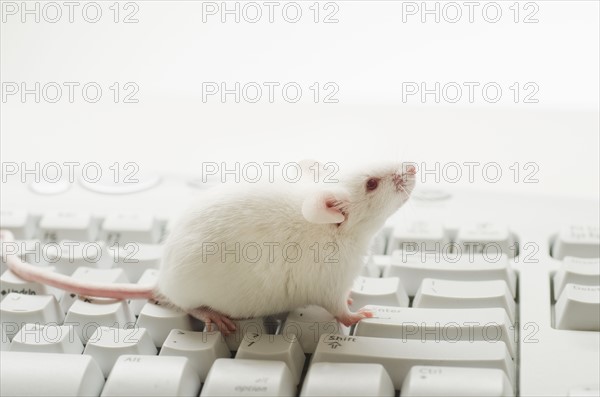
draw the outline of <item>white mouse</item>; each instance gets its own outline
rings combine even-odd
[[[77,281],[67,276],[43,271],[12,256],[6,259],[9,269],[26,280],[47,284],[82,295],[120,299],[146,298],[172,305],[207,323],[216,325],[226,334],[236,329],[231,319],[249,318],[282,313],[307,305],[318,305],[326,309],[342,323],[348,326],[373,315],[363,308],[354,314],[348,307],[348,296],[373,236],[383,225],[386,219],[407,201],[415,185],[415,166],[405,163],[387,163],[339,176],[339,183],[314,182],[312,176],[297,183],[284,182],[224,185],[212,188],[176,222],[166,240],[157,285],[149,287],[132,284],[102,284]],[[10,233],[3,231],[3,240],[11,239]]]

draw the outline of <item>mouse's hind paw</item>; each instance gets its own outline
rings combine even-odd
[[[349,312],[344,314],[340,316],[336,316],[336,319],[341,323],[348,327],[355,324],[361,320],[366,318],[370,318],[374,316],[373,312],[365,308],[362,308],[355,313]]]
[[[216,331],[213,326],[216,326],[221,333],[226,336],[236,331],[236,327],[233,321],[227,316],[219,312],[209,308],[205,307],[201,307],[188,311],[188,314],[204,322],[206,327],[206,332]]]

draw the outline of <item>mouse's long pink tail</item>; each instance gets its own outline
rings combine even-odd
[[[51,272],[24,262],[14,254],[4,254],[7,266],[10,270],[22,279],[47,285],[71,292],[79,295],[91,297],[100,297],[116,299],[150,299],[154,298],[154,286],[145,286],[134,284],[119,283],[111,284],[80,281],[68,276],[57,273]],[[13,234],[5,230],[0,231],[0,240],[3,242],[13,242]]]

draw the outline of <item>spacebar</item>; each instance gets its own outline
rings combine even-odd
[[[432,342],[424,342],[417,340],[386,339],[370,337],[350,336],[330,334],[322,337],[317,345],[312,362],[357,363],[379,363],[386,369],[392,380],[395,388],[399,390],[402,383],[412,366],[419,365],[427,365],[501,369],[506,373],[514,388],[515,378],[515,371],[514,364],[504,342],[468,341],[450,342],[446,341]]]
[[[99,396],[104,385],[104,377],[97,363],[88,355],[19,352],[1,351],[0,356],[0,395],[5,396]]]

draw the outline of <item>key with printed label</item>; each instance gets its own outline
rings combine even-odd
[[[571,256],[583,258],[600,258],[600,228],[596,225],[570,225],[561,229],[552,247],[552,256],[557,259],[563,259],[567,256]]]
[[[138,328],[126,329],[107,327],[98,327],[90,338],[85,347],[83,354],[87,354],[93,357],[99,365],[105,377],[107,378],[118,357],[125,354],[146,355],[157,355],[157,349],[151,339],[145,328]]]
[[[507,397],[514,396],[513,388],[506,375],[502,370],[491,368],[468,368],[433,366],[413,366],[401,386],[401,397],[440,397],[451,396],[494,397]]]
[[[10,293],[6,297],[0,304],[0,318],[2,319],[4,336],[12,340],[13,336],[27,323],[40,324],[63,324],[63,314],[54,296],[50,295],[27,295],[15,293]]]
[[[220,358],[230,358],[231,354],[227,346],[221,333],[217,331],[209,332],[197,332],[185,330],[173,329],[169,334],[163,344],[159,355],[164,356],[180,356],[187,357],[198,374],[202,383],[205,381],[209,370],[215,361]]]
[[[42,397],[69,396],[77,397],[82,396],[99,396],[104,384],[104,377],[98,365],[90,356],[79,354],[38,353],[3,351],[0,355],[0,396],[38,396]]]
[[[156,285],[158,278],[158,269],[147,269],[140,278],[137,282],[138,285],[148,285],[146,286]],[[129,301],[132,312],[136,317],[138,317],[142,309],[148,301],[147,299],[133,299]]]
[[[554,294],[556,300],[560,296],[565,286],[570,283],[581,285],[596,286],[600,285],[600,258],[588,258],[566,257],[562,260],[562,265],[553,278]]]
[[[102,230],[101,235],[103,240],[108,241],[110,246],[117,241],[119,244],[136,243],[140,243],[157,244],[160,238],[160,225],[156,218],[150,215],[146,215],[131,213],[114,213],[107,216],[102,225]]]
[[[200,397],[217,396],[248,395],[275,396],[294,396],[296,392],[296,384],[290,371],[286,364],[280,361],[233,359],[223,359],[216,360],[209,372],[201,393]]]
[[[375,278],[358,276],[351,291],[351,297],[354,301],[350,306],[351,310],[356,311],[367,305],[408,306],[409,302],[408,296],[398,277]]]
[[[507,255],[495,256],[487,256],[482,254],[464,255],[440,255],[439,257],[425,256],[420,253],[411,254],[398,250],[393,253],[390,264],[384,270],[383,277],[399,277],[409,296],[414,296],[425,278],[429,278],[449,280],[470,280],[474,281],[497,280],[505,280],[514,298],[516,294],[516,272],[510,268]]]
[[[424,343],[419,340],[405,340],[338,335],[324,335],[318,344],[312,359],[312,363],[321,362],[356,363],[377,363],[383,365],[390,376],[396,389],[400,389],[403,381],[412,366],[419,365],[438,365],[486,368],[496,368],[504,371],[513,384],[515,379],[515,367],[506,346],[503,342],[490,343],[485,341],[461,342],[454,342],[442,341],[435,343]]]
[[[84,281],[102,283],[107,283],[111,284],[116,283],[127,283],[128,281],[127,277],[122,269],[98,269],[90,267],[78,267],[73,273],[71,277],[79,281]],[[73,293],[65,293],[60,300],[60,305],[63,311],[66,313],[79,297]]]
[[[315,306],[307,306],[290,312],[287,317],[283,325],[281,334],[288,336],[295,335],[299,341],[304,353],[314,353],[316,347],[321,336],[325,334],[349,334],[349,328],[338,322],[331,314],[321,307]]]
[[[441,223],[422,221],[415,221],[401,224],[395,227],[388,246],[387,253],[389,254],[398,249],[412,252],[421,251],[441,251],[450,242],[446,231]]]
[[[232,333],[224,337],[230,351],[236,351],[239,347],[241,343],[247,342],[246,337],[253,334],[266,334],[268,333],[264,318],[260,317],[261,318],[253,318],[233,321],[237,330]],[[204,331],[208,332],[216,330],[212,324],[212,329],[205,328]]]
[[[9,270],[6,270],[0,277],[0,300],[3,300],[9,293],[17,293],[27,295],[45,295],[49,294],[49,289],[46,285],[24,280]],[[45,268],[48,271],[53,271],[52,267]]]
[[[128,305],[125,301],[100,298],[79,298],[69,309],[65,318],[65,325],[74,325],[75,331],[85,345],[99,326],[119,328],[131,328],[135,323],[135,319],[130,310]]]
[[[481,222],[470,225],[461,226],[456,238],[456,243],[461,248],[463,253],[483,253],[487,255],[494,256],[501,254],[505,254],[509,257],[514,257],[516,252],[516,246],[514,243],[513,238],[507,226],[490,222]]]
[[[446,308],[450,309],[467,308],[490,308],[497,307],[505,309],[509,317],[511,322],[515,322],[516,312],[516,305],[508,288],[505,282],[501,280],[485,281],[453,281],[434,279],[424,279],[419,290],[415,296],[413,303],[413,307],[418,308]]]
[[[76,240],[77,241],[94,241],[97,236],[97,225],[91,214],[88,212],[55,211],[45,213],[42,217],[39,224],[39,238],[45,241]]]
[[[62,326],[55,324],[40,325],[38,324],[26,324],[12,339],[10,351],[53,353],[81,354],[84,349],[83,345],[72,326]]]
[[[102,392],[102,397],[133,396],[197,396],[200,388],[200,380],[186,357],[136,355],[121,355],[115,363]]]
[[[395,396],[395,391],[391,380],[384,367],[379,364],[345,363],[312,363],[305,378],[300,396],[303,397],[316,397],[329,396],[333,397],[342,396],[354,396],[358,397],[367,396],[390,397]]]
[[[244,342],[240,344],[235,357],[237,359],[246,359],[269,360],[281,361],[285,362],[292,374],[296,383],[300,383],[300,378],[305,360],[305,355],[295,335],[289,337],[282,335],[273,335],[252,333],[246,335]]]
[[[436,342],[441,341],[487,341],[492,342],[503,341],[514,359],[517,353],[515,326],[511,323],[505,310],[499,308],[465,309],[410,308],[382,306],[366,306],[374,314],[374,318],[366,318],[357,323],[353,335],[384,338],[407,339]]]
[[[589,286],[573,284],[567,284],[563,290],[555,306],[555,318],[556,328],[561,329],[565,329],[587,331],[600,331],[600,286]]]
[[[171,331],[173,329],[188,330],[192,330],[192,325],[189,316],[184,312],[149,302],[144,305],[136,322],[136,327],[146,328],[152,339],[156,347],[160,348]]]

